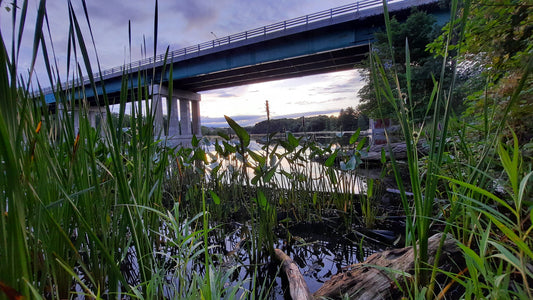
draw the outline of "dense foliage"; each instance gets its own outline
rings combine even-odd
[[[533,121],[531,117],[533,113],[533,80],[531,76],[525,79],[525,87],[511,106],[509,102],[520,83],[525,71],[524,67],[531,63],[531,57],[533,53],[533,5],[517,0],[474,0],[465,30],[464,41],[465,45],[458,54],[467,72],[473,70],[476,74],[461,87],[469,95],[464,99],[468,108],[465,115],[469,120],[478,124],[483,124],[483,115],[487,113],[491,116],[492,122],[507,119],[508,125],[517,135],[521,145],[529,144],[526,149],[531,157],[533,149]],[[440,37],[430,48],[438,53]],[[511,138],[511,132],[505,129],[507,137]],[[509,114],[507,115],[507,106],[509,106]],[[495,130],[494,125],[490,131]]]
[[[440,28],[436,23],[434,17],[423,12],[419,11],[411,14],[405,22],[400,22],[394,18],[391,21],[391,30],[392,46],[395,56],[391,56],[388,37],[387,33],[382,31],[375,34],[375,41],[372,46],[372,51],[379,55],[390,77],[394,70],[398,71],[400,83],[405,87],[406,53],[406,42],[407,40],[410,53],[410,65],[412,80],[412,98],[415,117],[419,120],[423,120],[432,91],[434,77],[438,77],[441,65],[441,60],[434,57],[430,52],[426,51],[426,45],[434,40],[440,34]],[[370,64],[368,60],[363,63],[363,68],[361,72],[364,77],[365,83],[364,87],[359,91],[360,103],[358,110],[365,114],[376,118],[393,117],[393,107],[384,102],[380,103],[375,93],[376,83],[369,74]],[[391,79],[390,84],[395,84]]]

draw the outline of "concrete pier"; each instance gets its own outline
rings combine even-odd
[[[166,132],[167,144],[171,146],[181,145],[185,146],[190,144],[193,134],[200,138],[201,134],[200,105],[201,95],[193,92],[175,89],[170,92],[166,86],[155,85],[153,89],[152,101],[160,104],[153,104],[161,107],[161,113],[159,118],[159,107],[156,111],[156,123],[163,124],[163,119],[161,99],[165,98],[167,102],[167,106],[168,128],[160,128],[163,136]],[[179,103],[179,111],[178,108],[178,101]]]

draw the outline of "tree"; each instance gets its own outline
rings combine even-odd
[[[341,109],[338,119],[338,125],[341,131],[353,130],[357,129],[357,123],[358,125],[357,118],[358,116],[355,109],[351,107],[347,107],[346,109]]]
[[[482,66],[481,71],[477,77],[478,82],[485,83],[474,89],[470,83],[465,86],[470,92],[466,101],[468,109],[465,115],[472,120],[481,122],[486,112],[493,114],[491,125],[494,127],[506,116],[509,127],[517,134],[521,145],[533,141],[533,88],[533,79],[531,75],[527,77],[524,87],[514,103],[510,103],[513,94],[519,86],[520,80],[525,74],[525,66],[531,68],[533,53],[533,5],[527,1],[511,0],[479,0],[473,2],[466,26],[464,46],[458,54],[462,60],[468,64],[478,64]],[[431,48],[437,53],[438,43],[442,38]],[[510,114],[504,116],[508,108]],[[445,30],[449,30],[449,24]]]
[[[412,98],[415,108],[414,114],[415,118],[422,119],[426,110],[434,83],[431,76],[439,77],[435,73],[440,71],[441,65],[440,59],[435,58],[433,54],[426,50],[426,46],[439,36],[440,27],[436,25],[436,21],[433,16],[429,15],[424,12],[414,11],[403,24],[399,22],[394,18],[391,20],[392,38],[394,57],[391,55],[387,33],[378,31],[375,35],[376,42],[372,45],[372,50],[378,54],[385,66],[392,66],[394,60],[401,86],[406,86],[405,72],[406,68],[406,40],[409,46],[412,76]],[[360,112],[370,117],[376,118],[393,117],[392,107],[386,103],[378,103],[375,93],[375,86],[371,79],[369,62],[365,61],[361,73],[366,81],[365,85],[359,92],[360,104],[357,108]]]

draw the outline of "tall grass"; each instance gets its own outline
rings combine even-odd
[[[43,28],[48,28],[45,1],[40,1],[35,24],[32,64],[29,78],[19,77],[18,56],[22,48],[21,39],[26,23],[27,1],[12,4],[12,39],[8,45],[2,35],[0,47],[1,116],[0,121],[1,188],[4,192],[0,197],[0,267],[1,299],[22,295],[33,298],[66,299],[76,292],[95,299],[105,295],[120,298],[124,296],[153,299],[171,295],[196,299],[202,289],[215,278],[219,283],[212,285],[213,295],[231,293],[222,283],[228,279],[213,269],[206,254],[204,273],[213,277],[195,276],[191,264],[199,264],[199,249],[207,249],[206,238],[210,231],[208,227],[196,228],[197,222],[202,215],[207,216],[205,210],[191,219],[180,217],[179,205],[170,205],[168,212],[162,202],[169,164],[174,155],[172,150],[159,142],[159,133],[154,126],[155,107],[146,102],[155,83],[142,81],[150,75],[142,72],[137,73],[138,82],[133,82],[129,71],[123,75],[118,118],[112,118],[105,86],[96,101],[106,113],[100,116],[102,128],[91,128],[87,110],[88,104],[83,85],[62,86],[55,57],[50,57],[44,36],[51,36],[51,32],[43,32]],[[88,40],[80,28],[80,20],[69,1],[69,47],[66,78],[76,80],[88,76],[91,84],[85,88],[96,90],[93,67],[101,74],[99,63],[90,60],[88,41],[94,46],[92,36]],[[33,66],[37,60],[44,61],[48,77],[55,92],[55,112],[49,110],[42,94],[31,93],[35,83]],[[136,102],[131,113],[126,114],[126,101]],[[90,26],[86,4],[82,0],[85,22]],[[121,130],[128,118],[131,126],[128,131]],[[79,109],[79,117],[63,109]],[[154,28],[157,33],[157,1]],[[130,93],[134,84],[137,88]]]
[[[460,42],[453,47],[459,50],[464,39],[464,29],[469,13],[470,1],[451,1],[451,23],[455,28],[447,32],[442,66],[439,79],[434,81],[434,85],[425,115],[431,119],[427,136],[430,146],[427,164],[421,169],[421,155],[416,147],[422,132],[426,131],[426,124],[418,125],[414,117],[414,100],[411,95],[411,64],[409,54],[409,41],[406,40],[405,86],[401,86],[393,54],[391,67],[386,67],[377,53],[371,55],[372,78],[375,83],[376,97],[381,101],[393,107],[400,124],[406,144],[410,186],[413,194],[413,201],[408,200],[397,162],[392,158],[396,180],[399,187],[406,216],[406,245],[415,245],[415,276],[410,295],[415,298],[424,297],[445,297],[445,293],[454,282],[460,282],[466,291],[464,297],[484,298],[488,297],[500,299],[513,297],[526,298],[531,297],[531,226],[526,224],[532,220],[527,216],[532,209],[522,206],[523,197],[527,194],[531,173],[522,166],[516,136],[510,149],[497,142],[501,131],[505,124],[505,118],[491,130],[489,122],[478,132],[472,133],[469,127],[458,125],[458,121],[451,119],[450,108],[457,69],[451,75],[453,81],[449,90],[443,90],[446,65],[450,62],[449,51],[454,40]],[[441,249],[437,251],[434,265],[429,265],[427,241],[438,225],[445,233],[452,232],[460,244],[466,263],[466,269],[456,274],[447,273],[453,280],[437,295],[435,291],[435,279],[440,272],[438,263]],[[501,166],[504,170],[511,189],[505,197],[501,198],[488,191],[495,181],[489,175],[490,171]],[[523,89],[531,70],[531,59],[525,67],[522,78],[506,109],[507,114]],[[469,134],[480,134],[482,138],[478,140],[481,151],[477,152],[471,150],[473,143]],[[386,4],[384,0],[386,24],[391,54],[393,50],[391,33]],[[446,160],[450,148],[459,155],[455,161]],[[437,202],[436,197],[445,197],[444,204]],[[520,279],[512,279],[513,271],[520,275]],[[490,156],[498,152],[499,161]],[[485,120],[490,120],[490,113],[486,111]],[[460,10],[460,17],[456,17]]]

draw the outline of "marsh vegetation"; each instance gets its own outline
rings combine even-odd
[[[154,108],[145,100],[158,80],[138,83],[138,88],[129,92],[130,73],[124,72],[119,116],[112,117],[105,89],[98,102],[106,112],[102,128],[92,128],[87,115],[87,104],[82,88],[63,86],[43,34],[47,35],[45,0],[40,2],[36,20],[26,20],[28,1],[12,5],[13,37],[0,43],[0,189],[0,299],[41,298],[135,299],[182,298],[196,299],[273,298],[278,270],[272,256],[275,247],[284,247],[291,254],[310,252],[318,264],[323,254],[343,255],[334,272],[363,259],[371,253],[388,247],[415,246],[414,269],[395,284],[402,295],[409,298],[456,298],[533,299],[533,220],[531,144],[523,111],[530,109],[533,60],[531,34],[531,7],[515,3],[485,10],[484,3],[452,0],[450,22],[429,48],[440,56],[440,67],[435,72],[422,110],[413,93],[413,71],[419,64],[411,61],[409,39],[403,41],[401,62],[395,54],[391,24],[385,10],[387,51],[370,51],[368,65],[373,97],[400,125],[407,157],[403,163],[383,152],[376,178],[361,178],[369,142],[356,131],[343,148],[335,141],[323,144],[288,133],[272,133],[261,146],[253,143],[248,132],[228,116],[227,121],[236,139],[222,133],[214,141],[193,137],[190,147],[169,147],[163,137],[154,134]],[[69,39],[74,63],[69,62],[67,78],[90,78],[91,88],[96,87],[92,71],[101,72],[98,62],[90,61],[88,53],[92,38],[83,35],[79,22],[90,22],[87,12],[80,18],[69,4]],[[481,91],[469,91],[467,116],[453,115],[451,108],[457,100],[458,61],[471,61],[474,50],[485,55],[502,57],[495,61],[485,61],[488,73]],[[50,109],[32,76],[33,70],[23,77],[17,63],[25,24],[36,23],[33,60],[44,60],[55,93],[56,109]],[[496,17],[495,30],[504,31],[518,20],[516,36],[520,45],[502,53],[479,42],[481,23]],[[441,270],[438,259],[428,257],[428,240],[434,233],[443,232],[442,245],[448,237],[459,246],[462,257],[451,270]],[[344,238],[335,240],[335,248],[313,246],[321,243],[301,228],[315,230],[314,234],[334,233]],[[391,177],[399,195],[382,203],[386,197],[385,175]],[[59,107],[82,107],[77,133],[74,115],[60,113]],[[148,109],[125,111],[128,101],[144,105]],[[429,151],[421,152],[416,145],[424,139]],[[147,71],[139,71],[138,78],[150,78]],[[364,244],[373,239],[379,244]]]

